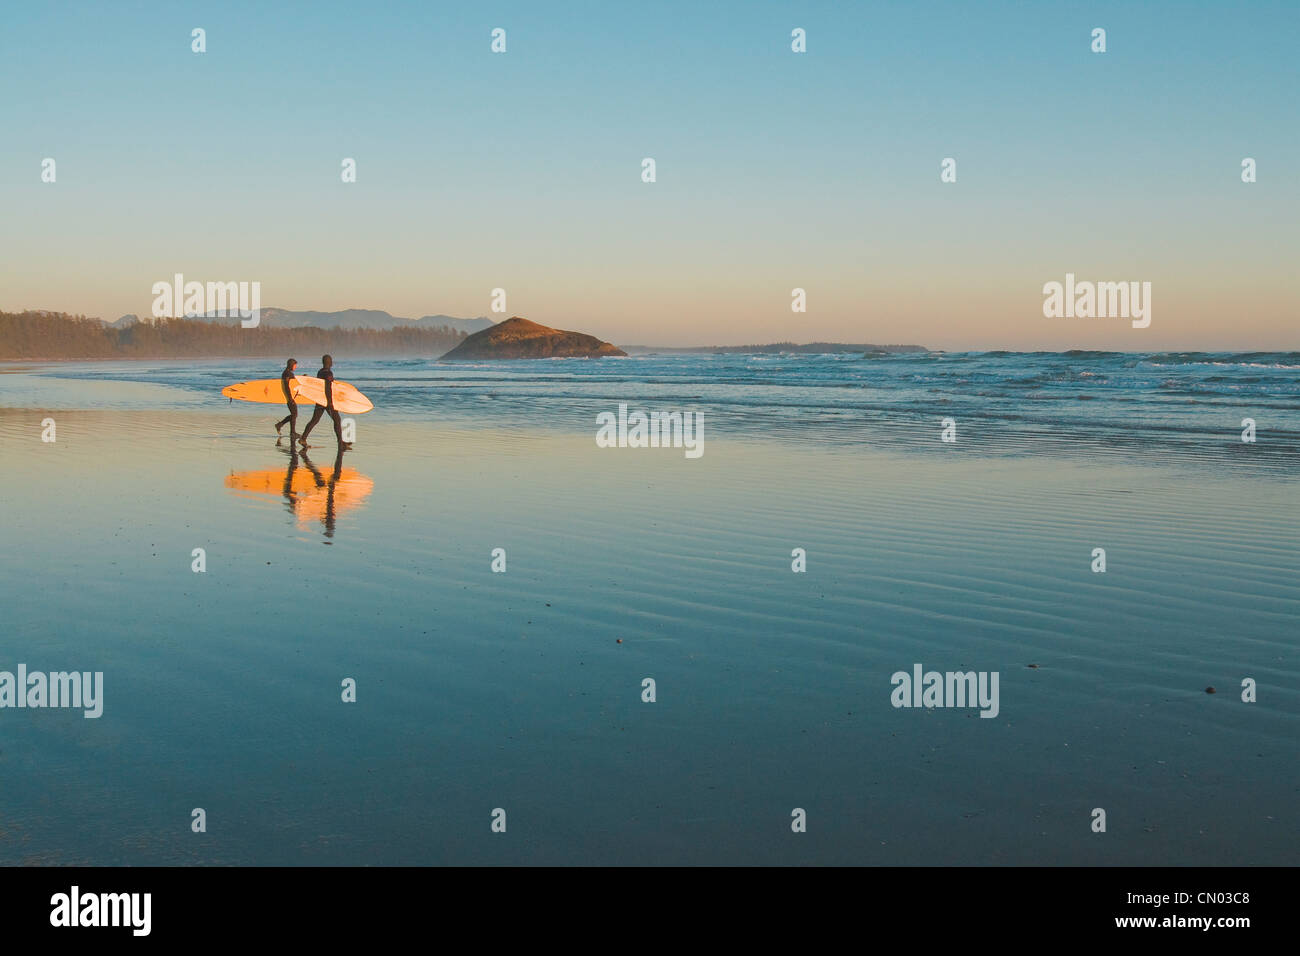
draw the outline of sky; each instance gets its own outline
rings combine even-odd
[[[150,312],[155,281],[260,281],[262,305],[303,310],[383,309],[398,315],[491,315],[493,289],[505,289],[507,313],[624,344],[693,345],[796,341],[914,343],[942,349],[1298,350],[1300,156],[1300,3],[547,3],[223,3],[50,3],[7,6],[0,33],[0,310],[47,309],[112,318]],[[1070,273],[1080,280],[1151,282],[1151,325],[1138,330],[1125,318],[1045,318],[1043,286]],[[1241,182],[1242,158],[1256,159],[1258,182]],[[956,159],[957,182],[940,182],[941,161]],[[506,30],[506,53],[491,52],[493,28]],[[341,182],[343,159],[356,159],[356,183]],[[793,29],[806,30],[807,53],[791,51]],[[191,51],[193,28],[206,30],[206,53]],[[792,312],[792,289],[805,289],[807,312]],[[1095,27],[1106,29],[1106,53],[1091,52]],[[645,157],[656,160],[656,182],[641,181]],[[55,159],[56,182],[41,182],[44,159]]]

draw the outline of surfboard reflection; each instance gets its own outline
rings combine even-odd
[[[288,467],[237,472],[232,472],[225,480],[226,486],[242,496],[254,499],[276,495],[282,497],[286,508],[295,518],[300,529],[307,530],[317,522],[323,525],[325,538],[333,538],[338,516],[361,507],[375,485],[372,479],[353,468],[343,466],[343,449],[339,450],[331,468],[323,469],[314,464],[305,451],[291,446],[279,449],[289,458]]]

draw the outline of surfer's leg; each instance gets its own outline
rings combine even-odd
[[[325,411],[325,407],[320,405],[316,405],[312,416],[302,434],[300,440],[304,441],[317,423]]]
[[[330,414],[332,418],[336,439],[339,443],[343,442],[341,430],[341,417],[337,410],[330,410]]]
[[[283,426],[287,423],[291,423],[291,438],[296,432],[296,426],[297,408],[296,404],[288,404],[288,410],[289,414],[276,423],[277,434],[281,431]]]

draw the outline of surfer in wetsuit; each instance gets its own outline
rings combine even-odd
[[[291,447],[296,433],[297,405],[295,401],[291,383],[295,376],[296,360],[291,358],[287,361],[286,366],[281,375],[282,390],[286,400],[289,415],[275,424],[278,435],[285,423],[289,423],[291,431]]]
[[[334,378],[332,370],[332,358],[329,354],[322,356],[322,368],[317,372],[317,377],[323,380],[325,384],[326,405],[316,405],[313,415],[298,441],[306,448],[312,447],[307,444],[307,437],[322,415],[327,412],[332,419],[337,441],[341,448],[350,448],[351,444],[343,441],[341,430],[341,418],[333,403],[333,394],[332,389]]]

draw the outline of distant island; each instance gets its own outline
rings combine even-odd
[[[817,354],[860,353],[897,354],[930,352],[928,348],[918,345],[898,345],[852,344],[820,342],[801,344],[784,342],[778,343],[731,346],[663,347],[632,345],[623,347],[631,354],[672,353],[794,353]]]
[[[513,317],[489,328],[471,335],[441,358],[447,360],[530,359],[538,358],[627,356],[626,352],[609,343],[587,334],[550,328],[520,317]]]

